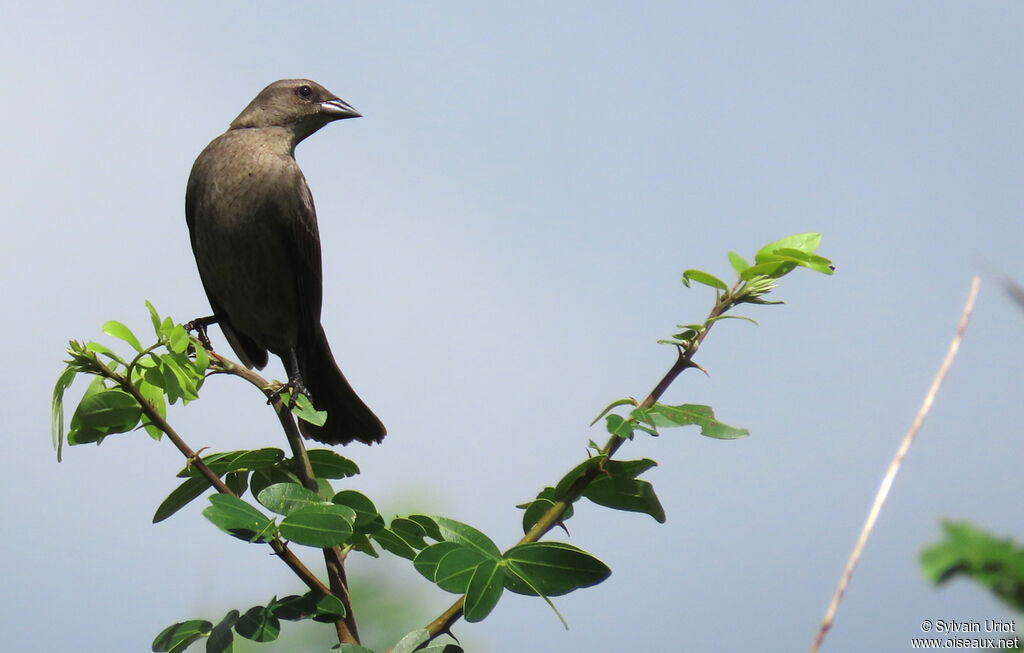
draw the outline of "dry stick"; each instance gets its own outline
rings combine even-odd
[[[819,651],[824,638],[833,624],[835,614],[842,599],[854,570],[861,556],[867,540],[874,527],[883,504],[888,495],[895,477],[910,446],[917,435],[933,403],[935,397],[957,353],[973,309],[980,282],[980,276],[973,277],[968,298],[964,306],[956,332],[945,357],[913,422],[903,439],[885,474],[853,551],[848,560],[809,653],[815,653]]]

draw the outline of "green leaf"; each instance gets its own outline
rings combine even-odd
[[[788,260],[774,260],[764,263],[760,263],[750,267],[740,274],[741,279],[747,281],[752,281],[759,277],[765,277],[771,279],[778,279],[792,271],[797,267],[796,263]]]
[[[259,642],[268,642],[276,640],[280,633],[280,622],[274,615],[272,611],[263,606],[254,606],[238,619],[234,627],[237,633],[248,639]]]
[[[338,597],[328,594],[321,594],[314,592],[309,593],[316,598],[315,612],[313,617],[314,621],[332,623],[345,618],[347,613],[344,605]]]
[[[186,394],[185,386],[187,385],[187,379],[183,371],[179,369],[171,357],[166,356],[158,356],[159,365],[158,369],[161,377],[161,381],[158,385],[164,388],[169,403],[173,405]]]
[[[263,489],[271,485],[278,483],[292,483],[300,485],[302,484],[295,474],[279,468],[254,469],[250,478],[250,490],[254,496],[258,496]]]
[[[745,316],[727,314],[725,315],[721,315],[708,319],[706,323],[708,326],[720,320],[729,319],[736,319],[746,321],[751,323],[755,325],[759,324],[753,319]]]
[[[437,570],[442,559],[448,554],[455,550],[465,548],[464,545],[454,542],[445,541],[428,546],[418,553],[413,560],[414,567],[428,580],[432,582],[436,582]]]
[[[664,510],[654,491],[653,486],[649,482],[633,478],[601,475],[594,479],[584,492],[583,496],[597,504],[614,509],[644,513],[649,515],[660,523],[664,523],[666,519]]]
[[[272,467],[285,459],[285,452],[275,447],[269,446],[261,449],[252,449],[248,451],[243,451],[235,458],[230,463],[224,470],[226,472],[237,472],[241,470],[248,470],[253,471]]]
[[[637,403],[633,398],[625,398],[624,399],[620,399],[613,402],[604,408],[601,412],[590,424],[591,427],[595,424],[610,411],[617,407],[624,405],[631,405],[635,407]]]
[[[207,635],[211,630],[213,626],[211,622],[203,620],[191,620],[171,625],[163,630],[155,639],[152,644],[152,650],[156,653],[179,653],[183,651],[193,642]]]
[[[233,637],[232,628],[239,618],[240,613],[236,610],[231,610],[225,616],[211,631],[206,646],[207,653],[232,653],[233,649]]]
[[[165,398],[162,389],[147,382],[140,379],[136,384],[139,391],[147,401],[157,412],[161,417],[166,418],[166,407]],[[146,431],[153,439],[158,440],[162,437],[163,433],[158,427],[153,424],[147,419],[144,425]]]
[[[390,525],[390,530],[413,548],[418,550],[426,547],[427,543],[423,538],[428,537],[439,541],[443,539],[438,526],[433,519],[424,515],[411,515],[405,518],[394,518]]]
[[[145,305],[148,310],[154,330],[156,337],[159,339],[161,335],[160,330],[161,319],[153,304],[146,299]]]
[[[373,502],[366,496],[354,490],[344,490],[335,494],[332,500],[333,503],[350,507],[354,511],[356,516],[354,525],[356,532],[372,532],[375,528],[369,528],[377,523],[380,516]]]
[[[201,457],[201,461],[212,471],[217,475],[220,476],[227,472],[232,461],[239,456],[245,453],[245,451],[233,450],[235,451],[214,452]],[[177,477],[182,478],[201,475],[196,464],[187,464],[177,473]]]
[[[64,437],[64,419],[63,396],[72,383],[77,373],[76,369],[69,365],[58,378],[53,391],[51,406],[51,430],[53,445],[57,452],[58,463],[61,459]]]
[[[690,287],[690,281],[694,281],[714,288],[723,291],[727,291],[728,287],[725,283],[713,275],[703,271],[694,269],[687,269],[682,276],[682,281],[685,286]]]
[[[194,368],[197,374],[204,374],[207,369],[209,368],[210,362],[209,354],[201,342],[195,337],[190,338],[195,353]]]
[[[443,540],[444,538],[436,521],[432,518],[428,516],[420,514],[411,514],[406,519],[415,523],[418,527],[418,533],[422,533],[423,536],[429,537],[437,541]],[[393,522],[392,526],[394,529],[395,525]]]
[[[789,248],[783,248],[775,250],[774,254],[783,259],[791,261],[802,267],[805,267],[829,275],[834,274],[834,268],[830,260],[824,257]]]
[[[821,241],[821,235],[817,233],[802,233],[785,237],[772,243],[767,244],[759,250],[755,256],[756,263],[761,263],[773,260],[776,256],[777,250],[784,249],[792,249],[809,254],[813,254],[817,249]]]
[[[399,536],[394,531],[383,527],[371,533],[371,537],[383,548],[393,554],[413,561],[417,555],[417,550],[410,545],[406,540]]]
[[[832,274],[834,270],[831,261],[814,253],[820,244],[821,236],[815,233],[806,233],[787,237],[763,247],[755,256],[755,265],[740,272],[741,279],[751,280],[760,275],[775,279],[787,274],[797,266],[806,267],[827,274]]]
[[[323,500],[315,493],[299,485],[292,483],[279,483],[266,487],[258,493],[257,499],[263,506],[276,513],[286,516],[305,506],[322,504]]]
[[[430,641],[430,635],[426,628],[421,628],[408,633],[400,639],[398,643],[391,649],[391,653],[413,653],[423,644]]]
[[[316,426],[323,426],[327,418],[327,411],[317,411],[310,400],[304,395],[300,393],[297,398],[296,402],[292,409],[293,414],[304,421],[312,424]],[[290,399],[290,393],[282,393],[281,397],[283,401],[287,403]]]
[[[343,543],[353,532],[352,524],[355,519],[355,513],[350,507],[333,504],[321,503],[299,508],[290,513],[280,524],[281,535],[294,543],[320,548],[329,548]]]
[[[203,510],[203,515],[216,526],[231,535],[240,539],[251,542],[263,542],[269,540],[272,536],[273,521],[264,515],[258,510],[242,500],[226,494],[215,494],[209,497],[211,505]]]
[[[357,529],[351,537],[347,540],[346,545],[353,550],[358,551],[375,558],[380,557],[368,536],[369,533],[376,532],[377,528],[383,527],[382,521],[380,524],[375,523],[373,530],[366,530],[364,533]]]
[[[701,434],[716,439],[735,439],[749,436],[749,430],[732,427],[717,421],[711,408],[707,406],[686,404],[677,406],[670,406],[658,403],[648,409],[636,409],[631,413],[631,417],[656,427],[666,427],[683,426],[695,424],[700,426]]]
[[[1018,612],[1024,610],[1024,548],[1012,539],[997,537],[966,522],[948,522],[943,522],[945,539],[928,547],[921,552],[919,561],[924,574],[933,584],[940,585],[959,577],[967,578],[987,588],[993,595]]]
[[[448,643],[435,643],[423,648],[419,649],[417,653],[464,653],[464,651],[459,645]]]
[[[315,478],[314,480],[317,485],[317,492],[323,501],[328,501],[334,496],[335,492],[329,480],[324,478]]]
[[[495,607],[504,589],[504,566],[493,560],[485,560],[476,566],[466,592],[464,604],[464,616],[467,622],[478,622],[484,619]]]
[[[182,324],[176,324],[171,332],[168,341],[168,348],[173,352],[179,354],[184,353],[187,349],[190,342],[189,337]]]
[[[189,503],[203,494],[212,485],[204,476],[195,476],[187,479],[167,496],[157,509],[153,517],[153,523],[158,523],[168,518]]]
[[[448,518],[434,516],[433,520],[437,525],[444,540],[463,544],[479,552],[485,557],[497,559],[501,556],[500,550],[493,541],[481,532],[472,527],[465,524]]]
[[[130,431],[138,424],[142,414],[140,406],[132,396],[118,389],[109,389],[84,397],[72,418],[72,425],[68,435],[68,443],[74,445],[98,441],[110,434]]]
[[[340,653],[374,653],[376,652],[356,644],[346,643],[338,645],[336,650]]]
[[[196,374],[191,362],[185,355],[173,354],[167,354],[160,357],[165,377],[170,373],[177,383],[181,398],[186,402],[198,398],[198,389],[204,377]],[[170,387],[168,390],[170,399]]]
[[[235,495],[241,497],[246,491],[248,487],[248,471],[237,471],[227,473],[224,479],[226,485]]]
[[[276,618],[294,621],[298,621],[310,618],[318,621],[333,622],[344,618],[346,613],[344,605],[341,600],[334,596],[313,591],[300,596],[290,595],[279,600],[275,599],[267,607]]]
[[[122,366],[127,367],[128,364],[125,359],[109,348],[99,343],[93,342],[88,342],[85,348],[88,351],[94,352],[105,356],[111,360]]]
[[[276,599],[267,606],[277,618],[292,621],[300,621],[312,617],[315,612],[317,600],[321,595],[318,593],[308,592],[303,595],[288,595],[281,599]]]
[[[554,489],[554,499],[563,497],[576,481],[584,475],[589,473],[592,468],[599,467],[608,457],[602,454],[593,456],[583,461],[563,476]],[[608,415],[609,422],[614,417],[620,417],[616,415]]]
[[[636,425],[617,414],[611,414],[606,417],[606,430],[612,435],[625,439],[631,439]]]
[[[161,339],[165,339],[169,338],[171,333],[173,330],[175,325],[169,316],[165,316],[160,325],[158,335]]]
[[[634,478],[651,469],[657,466],[657,462],[651,459],[643,459],[626,461],[614,460],[607,461],[603,468],[604,475],[619,478]]]
[[[539,498],[525,505],[525,509],[522,521],[523,530],[524,534],[529,532],[548,510],[555,505],[555,500],[544,498]]]
[[[529,532],[545,513],[549,509],[553,506],[558,499],[555,494],[555,488],[551,487],[546,487],[539,493],[534,501],[516,506],[525,510],[523,517],[523,525],[524,533]],[[571,504],[568,504],[563,511],[559,521],[563,522],[569,519],[573,516],[573,508]]]
[[[111,320],[102,325],[102,331],[108,335],[118,338],[126,342],[138,352],[143,352],[144,350],[136,337],[129,328],[119,321]]]
[[[354,476],[360,472],[356,463],[328,449],[316,449],[307,451],[315,476],[320,478],[337,479]]]
[[[454,593],[465,593],[478,566],[485,562],[497,562],[497,560],[486,556],[477,550],[458,543],[457,547],[453,547],[441,556],[434,573],[434,582],[443,590]]]
[[[734,251],[730,251],[728,255],[729,261],[733,268],[738,274],[742,274],[750,265],[745,259]]]
[[[507,551],[503,556],[506,566],[505,587],[516,593],[531,595],[558,596],[580,588],[596,585],[608,577],[611,571],[601,560],[574,546],[563,542],[544,541],[518,545]]]

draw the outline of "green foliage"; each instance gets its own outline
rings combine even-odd
[[[717,420],[710,406],[690,405],[668,406],[656,402],[651,408],[639,408],[631,412],[630,416],[636,423],[649,427],[643,430],[653,435],[658,435],[657,427],[675,427],[693,425],[699,425],[701,434],[709,438],[729,440],[741,438],[750,435],[748,430],[729,426]]]
[[[178,653],[185,650],[191,643],[209,634],[214,626],[209,621],[201,620],[190,620],[171,625],[166,628],[157,636],[152,645],[152,651],[159,653]]]
[[[240,539],[251,542],[265,542],[271,539],[274,525],[273,521],[248,503],[236,497],[225,494],[215,494],[210,497],[211,505],[203,510],[203,515],[212,523],[225,532]]]
[[[654,460],[644,459],[637,461],[609,461],[603,466],[602,471],[587,487],[582,495],[596,504],[615,509],[648,514],[661,524],[666,520],[665,512],[650,483],[635,477],[657,464]]]
[[[335,491],[331,482],[347,482],[361,472],[355,462],[329,449],[306,450],[292,441],[292,457],[275,447],[187,455],[187,463],[177,475],[182,480],[157,507],[152,521],[163,521],[214,488],[202,513],[217,528],[245,542],[270,544],[279,555],[294,556],[291,546],[319,548],[340,560],[355,552],[378,558],[378,548],[406,560],[438,589],[462,596],[450,613],[474,623],[488,617],[505,591],[539,597],[554,609],[551,598],[601,583],[612,572],[599,558],[572,544],[540,539],[573,516],[575,503],[582,497],[599,506],[647,515],[661,524],[667,515],[650,479],[640,477],[657,468],[654,459],[620,460],[614,454],[638,432],[658,437],[667,428],[697,426],[702,436],[726,441],[746,437],[749,431],[720,422],[710,406],[659,404],[660,395],[684,369],[697,367],[692,358],[713,325],[725,319],[754,320],[729,313],[740,304],[776,304],[765,299],[781,278],[799,266],[831,275],[831,262],[815,253],[820,242],[818,234],[798,234],[768,244],[749,260],[731,251],[728,260],[737,277],[731,286],[714,274],[689,268],[681,276],[685,287],[694,283],[714,290],[715,304],[704,321],[677,325],[678,332],[662,343],[676,347],[678,362],[645,401],[623,398],[610,403],[593,422],[604,418],[608,441],[602,446],[590,440],[587,458],[522,505],[523,540],[504,550],[485,534],[469,525],[443,516],[409,515],[385,520],[372,499],[350,487]],[[269,392],[270,383],[204,348],[185,328],[146,303],[156,342],[146,346],[126,324],[112,320],[102,325],[102,332],[119,342],[124,354],[96,342],[70,342],[66,366],[57,379],[52,396],[51,429],[59,461],[64,444],[102,443],[108,436],[142,429],[155,440],[167,435],[182,452],[191,452],[167,422],[167,406],[197,400],[207,374],[235,374]],[[226,613],[217,623],[199,619],[172,624],[153,641],[153,651],[180,651],[205,637],[207,653],[232,652],[235,634],[260,643],[278,639],[282,621],[337,622],[348,617],[347,592],[332,594],[313,591]],[[938,583],[960,573],[987,583],[1001,598],[1021,606],[1022,551],[1005,542],[992,541],[962,525],[946,527],[950,540],[925,552],[921,561]],[[460,653],[459,646],[434,640],[452,624],[412,630],[393,648],[393,652]],[[65,431],[64,396],[79,374],[90,379]],[[298,395],[294,416],[321,425],[327,414],[315,411],[306,397]],[[301,573],[302,564],[289,563],[309,586],[325,589],[318,579]],[[364,653],[369,650],[346,642],[337,650]],[[991,572],[998,561],[1000,576]],[[331,588],[343,580],[335,575]]]
[[[437,542],[423,547],[413,560],[415,568],[426,578],[445,591],[465,595],[465,618],[471,622],[484,619],[496,605],[504,589],[523,594],[546,597],[559,595],[603,581],[612,572],[605,564],[590,554],[572,545],[556,542],[530,542],[517,545],[503,553],[491,539],[473,527],[444,517],[432,517],[435,528],[425,528]]]
[[[132,431],[141,424],[152,438],[159,439],[162,431],[150,421],[143,420],[143,410],[140,401],[147,401],[161,418],[166,419],[166,406],[181,400],[184,404],[197,398],[210,362],[207,352],[199,344],[195,346],[182,325],[174,323],[169,317],[161,319],[152,305],[146,301],[157,342],[145,349],[133,332],[121,322],[110,320],[101,327],[104,333],[127,343],[136,352],[130,359],[97,342],[81,343],[74,341],[69,343],[70,360],[56,383],[52,399],[51,424],[54,442],[60,459],[65,435],[63,425],[63,395],[78,374],[92,375],[93,378],[71,420],[66,437],[70,445],[102,442],[108,435]]]
[[[933,584],[940,585],[959,577],[968,578],[987,588],[998,598],[1010,607],[1018,611],[1024,611],[1024,548],[1010,539],[998,538],[965,522],[947,522],[943,523],[945,539],[928,547],[921,552],[919,561],[924,574]]]
[[[343,604],[335,597],[314,592],[308,592],[302,595],[290,595],[278,600],[275,596],[266,606],[259,605],[249,608],[244,614],[235,609],[230,610],[215,627],[206,620],[191,620],[174,624],[162,631],[153,642],[152,648],[154,652],[184,651],[190,644],[204,637],[208,637],[206,648],[207,653],[228,653],[232,652],[235,633],[255,642],[272,642],[280,636],[281,620],[294,621],[311,620],[330,623],[344,617],[345,611]]]

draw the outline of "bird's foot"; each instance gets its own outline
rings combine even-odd
[[[275,400],[279,400],[281,395],[285,392],[289,393],[288,401],[286,405],[290,411],[295,407],[298,395],[303,394],[308,398],[310,394],[303,381],[300,375],[296,374],[289,377],[288,381],[279,385],[268,397],[267,404],[272,404]]]
[[[196,318],[188,322],[184,326],[186,332],[195,331],[197,337],[206,350],[212,351],[212,345],[207,334],[207,326],[218,322],[218,318],[212,314],[211,316]]]

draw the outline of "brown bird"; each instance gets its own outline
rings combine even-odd
[[[313,80],[293,79],[274,82],[261,91],[231,124],[229,130],[211,142],[196,159],[186,189],[186,219],[198,269],[214,314],[206,323],[218,322],[229,344],[245,366],[263,369],[271,352],[281,358],[289,377],[285,389],[306,393],[316,408],[329,414],[321,428],[300,420],[300,429],[305,436],[329,444],[346,444],[354,440],[369,444],[381,441],[387,432],[381,422],[356,394],[336,364],[321,324],[322,282],[321,247],[313,198],[293,154],[298,143],[330,122],[362,115]]]

